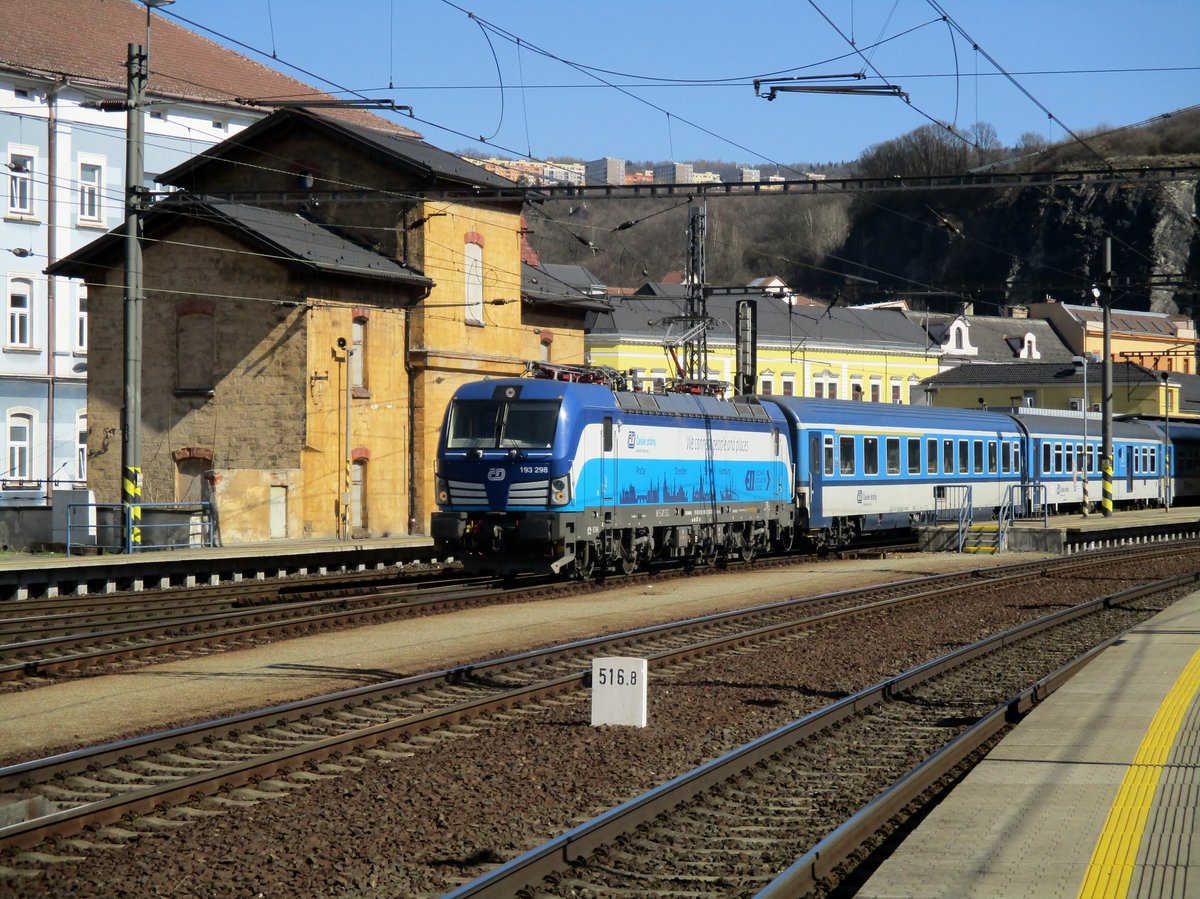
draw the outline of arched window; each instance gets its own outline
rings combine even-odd
[[[214,385],[214,365],[215,343],[214,310],[211,303],[189,302],[179,304],[176,310],[177,389],[181,391],[210,391]]]
[[[464,247],[464,285],[465,319],[467,323],[479,326],[484,325],[483,310],[483,255],[482,238],[473,233],[468,235]]]
[[[350,384],[355,391],[361,393],[367,390],[366,375],[367,370],[365,356],[367,344],[367,328],[368,320],[366,316],[355,316],[352,323],[352,352],[350,356]]]
[[[25,481],[32,480],[32,460],[34,452],[34,441],[36,414],[33,410],[17,408],[9,411],[6,424],[7,462],[6,478],[14,480]]]
[[[32,281],[22,278],[17,278],[10,281],[8,299],[8,321],[7,344],[13,347],[32,347]]]
[[[76,417],[76,432],[77,436],[76,445],[75,478],[80,481],[86,481],[87,477],[88,436],[87,417],[86,411],[80,411]]]

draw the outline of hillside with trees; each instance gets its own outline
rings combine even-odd
[[[1197,179],[1167,181],[1118,179],[1098,186],[1066,180],[1054,187],[795,195],[719,196],[707,201],[706,264],[709,284],[738,287],[761,275],[777,275],[802,292],[832,301],[863,302],[901,294],[917,307],[951,308],[970,300],[981,313],[1051,295],[1076,301],[1099,275],[1102,236],[1114,239],[1114,269],[1127,283],[1120,300],[1125,307],[1188,312],[1200,301],[1195,286],[1200,268],[1200,228],[1197,224]],[[1002,146],[992,126],[979,124],[960,136],[930,124],[867,149],[844,173],[849,177],[898,178],[981,173],[1200,167],[1200,109],[1191,109],[1131,128],[1097,128],[1080,135],[1084,141],[1051,145],[1032,133],[1023,136],[1015,147]],[[530,210],[531,241],[546,261],[582,263],[609,285],[633,287],[686,267],[688,217],[686,196],[632,200],[555,200],[536,205]]]

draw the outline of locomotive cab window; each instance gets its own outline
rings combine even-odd
[[[552,447],[560,404],[558,400],[515,400],[510,401],[498,400],[456,400],[452,403],[447,431],[447,448],[452,449],[548,449]]]

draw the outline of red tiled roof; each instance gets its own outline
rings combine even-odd
[[[126,84],[127,44],[146,41],[146,6],[131,0],[35,0],[10,13],[0,31],[0,68],[46,76],[56,76],[102,86],[123,89]],[[314,87],[224,47],[159,15],[151,15],[149,94],[159,96],[239,107],[238,98],[258,100],[305,98],[319,93]],[[361,109],[327,109],[322,114],[367,127],[418,136],[415,132]]]

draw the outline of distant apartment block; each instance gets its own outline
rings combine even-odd
[[[715,172],[694,172],[692,176],[692,183],[698,183],[716,184],[721,183],[722,180],[719,173]]]
[[[684,184],[694,183],[693,165],[687,163],[666,163],[654,166],[653,179],[655,183]]]
[[[761,181],[761,173],[759,169],[753,168],[741,168],[739,171],[739,180],[744,183],[757,182]]]
[[[584,171],[585,182],[589,185],[614,185],[619,186],[625,184],[625,160],[609,157],[605,157],[600,159],[587,162]]]

